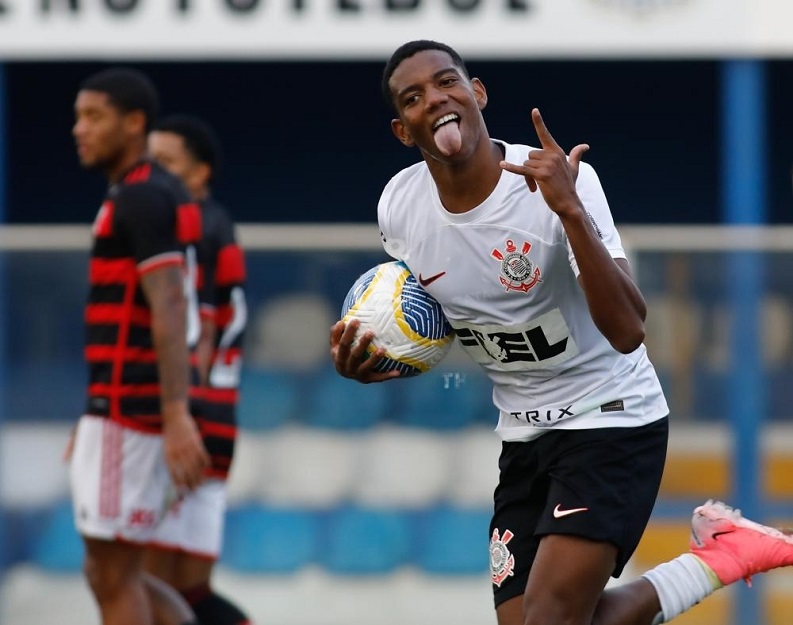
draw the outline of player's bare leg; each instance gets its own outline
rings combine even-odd
[[[86,548],[85,575],[99,607],[102,625],[189,625],[195,623],[195,618],[188,604],[174,589],[142,571],[142,549],[133,544],[84,538]]]
[[[645,580],[639,580],[604,593],[603,589],[616,565],[617,549],[609,543],[597,542],[575,536],[549,535],[542,539],[531,571],[524,595],[508,600],[497,608],[498,625],[541,625],[561,623],[568,625],[590,625],[594,623],[614,625],[650,625],[660,608],[653,587]]]
[[[99,607],[102,625],[154,625],[151,608],[147,591],[141,575],[141,549],[137,546],[116,542],[85,538],[86,552],[84,567],[87,580]]]

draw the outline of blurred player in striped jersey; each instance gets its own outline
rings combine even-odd
[[[236,411],[241,364],[241,349],[247,315],[244,291],[245,269],[243,254],[235,239],[234,225],[227,211],[211,197],[209,185],[218,172],[220,155],[218,142],[210,127],[200,119],[186,115],[174,115],[158,121],[149,137],[149,153],[167,170],[181,179],[201,209],[203,235],[199,248],[199,297],[201,309],[201,337],[195,352],[196,364],[201,376],[202,417],[197,420],[205,445],[211,457],[211,467],[206,480],[197,490],[195,495],[173,508],[157,530],[157,543],[146,552],[146,568],[181,592],[193,609],[200,623],[207,625],[239,625],[250,621],[236,605],[213,591],[211,584],[211,571],[221,549],[227,478],[233,455],[237,432]]]
[[[197,372],[190,367],[189,344],[199,333],[198,305],[192,281],[186,279],[200,234],[200,211],[179,181],[146,156],[147,135],[159,103],[156,89],[146,75],[131,69],[112,68],[88,77],[81,85],[75,101],[73,133],[81,166],[104,172],[109,188],[94,223],[86,311],[86,360],[90,370],[86,404],[67,451],[76,527],[86,543],[85,573],[100,611],[103,625],[159,625],[195,622],[191,611],[177,592],[143,570],[144,546],[150,542],[175,493],[190,498],[203,479],[209,459],[191,411],[196,407],[189,402],[191,376],[197,384]]]

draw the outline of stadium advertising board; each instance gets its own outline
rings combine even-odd
[[[405,40],[431,38],[449,42],[467,55],[487,58],[558,57],[726,56],[793,53],[793,41],[783,27],[793,22],[793,3],[788,0],[0,0],[0,59],[91,58],[261,59],[278,58],[381,58]]]

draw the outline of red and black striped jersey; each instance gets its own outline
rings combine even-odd
[[[156,353],[152,341],[150,308],[141,287],[141,275],[173,263],[187,268],[185,281],[189,314],[195,318],[188,322],[188,333],[194,332],[198,320],[195,284],[190,285],[189,259],[196,257],[193,248],[201,237],[201,216],[199,206],[191,201],[181,182],[152,161],[142,160],[130,169],[119,182],[110,187],[93,225],[93,244],[90,257],[88,298],[85,315],[87,329],[85,355],[90,370],[86,413],[93,415],[107,417],[135,429],[157,433],[161,430],[160,395]]]
[[[202,317],[212,319],[216,328],[214,352],[208,378],[208,385],[202,389],[203,407],[199,425],[204,437],[205,445],[212,459],[212,473],[219,477],[226,477],[232,461],[237,430],[236,415],[242,359],[242,344],[247,321],[247,310],[245,296],[246,271],[243,251],[236,241],[233,222],[225,208],[213,200],[208,199],[200,203],[203,228],[198,256],[200,264],[199,297]]]

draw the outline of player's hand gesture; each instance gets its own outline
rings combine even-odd
[[[532,120],[542,149],[530,151],[527,160],[520,165],[503,161],[499,164],[504,170],[523,176],[529,188],[533,193],[539,189],[550,209],[561,215],[565,212],[580,209],[581,204],[576,192],[575,185],[582,156],[590,147],[584,143],[574,147],[568,157],[562,148],[558,145],[545,125],[539,110],[536,108],[532,110]]]
[[[337,372],[344,377],[356,380],[363,383],[380,382],[400,376],[399,371],[392,371],[384,373],[374,371],[373,367],[381,360],[386,351],[383,347],[377,348],[371,355],[367,351],[374,338],[374,334],[370,331],[364,332],[355,344],[356,336],[360,325],[359,321],[354,319],[347,323],[339,321],[330,328],[330,348],[331,358]]]

